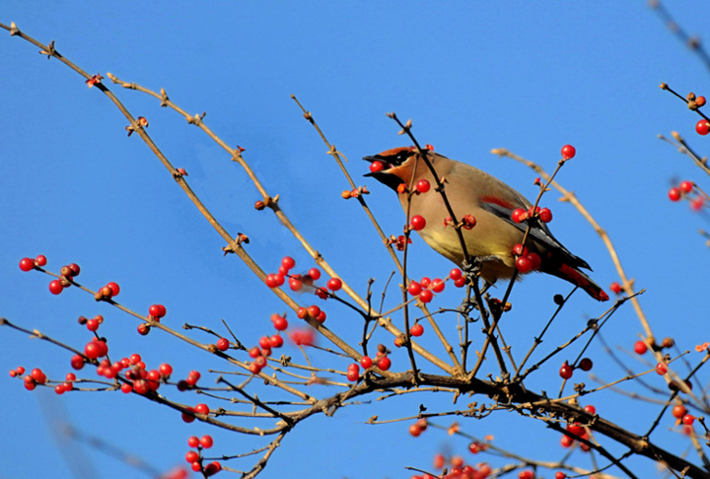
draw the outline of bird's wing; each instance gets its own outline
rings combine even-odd
[[[591,270],[591,268],[587,262],[573,254],[562,245],[552,234],[547,225],[541,222],[536,222],[530,229],[530,236],[543,247],[554,254],[561,255],[563,259],[563,262],[573,267],[580,267]],[[509,202],[496,198],[484,196],[480,198],[480,207],[485,210],[495,215],[523,232],[527,229],[527,222],[517,223],[513,221],[511,215],[513,210],[518,207],[523,207],[528,203],[521,195],[519,198],[519,206],[514,205]]]

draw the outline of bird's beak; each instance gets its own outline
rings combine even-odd
[[[373,163],[375,161],[380,161],[384,163],[385,165],[385,170],[384,170],[377,172],[371,172],[364,175],[366,177],[373,177],[377,178],[376,175],[382,174],[392,165],[390,165],[382,158],[377,155],[373,156],[369,156],[363,157],[363,160]]]

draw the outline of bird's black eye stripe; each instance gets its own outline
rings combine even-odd
[[[414,152],[408,151],[401,151],[396,155],[395,160],[397,165],[400,165],[406,161],[413,153]]]

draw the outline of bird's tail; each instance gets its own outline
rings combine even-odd
[[[578,286],[588,293],[592,297],[600,301],[605,301],[609,300],[608,294],[588,276],[579,270],[564,263],[560,263],[560,264],[545,270],[546,273],[556,276]]]

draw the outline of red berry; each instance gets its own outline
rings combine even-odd
[[[183,412],[182,415],[182,420],[186,423],[190,423],[194,422],[195,418],[194,414],[193,413],[195,412],[193,408],[189,407],[186,408],[188,412]],[[136,384],[136,382],[138,381],[134,381],[134,389]]]
[[[419,231],[423,230],[426,226],[426,222],[425,218],[420,215],[416,215],[411,218],[410,223],[411,228],[415,231]]]
[[[35,261],[29,258],[26,257],[21,259],[19,266],[22,271],[27,272],[35,268]]]
[[[422,179],[417,182],[416,186],[416,190],[420,193],[425,193],[429,191],[431,186],[429,181],[425,179]]]
[[[270,340],[268,336],[262,336],[259,341],[259,346],[262,348],[267,349],[271,347],[270,344]]]
[[[445,283],[442,279],[438,278],[432,279],[431,288],[433,292],[438,293],[442,292],[445,288]]]
[[[340,290],[342,287],[342,281],[338,278],[332,278],[330,279],[329,279],[326,285],[328,289],[329,289],[335,292],[336,291]]]
[[[166,310],[164,306],[160,304],[155,304],[150,306],[149,310],[149,314],[155,318],[161,318],[166,315]]]
[[[688,426],[692,425],[695,419],[695,417],[694,416],[690,414],[685,414],[682,419],[682,423],[687,426]]]
[[[217,342],[216,344],[217,348],[221,351],[225,351],[230,348],[229,347],[229,340],[225,338],[220,338]]]
[[[521,273],[526,273],[532,270],[533,263],[526,257],[518,257],[515,264],[517,270]]]
[[[294,267],[296,263],[294,259],[292,257],[286,256],[282,259],[281,264],[281,266],[288,271]]]
[[[577,423],[572,423],[574,424],[568,424],[566,430],[575,435],[580,437],[584,436],[585,432],[584,428],[582,427]]]
[[[277,314],[273,314],[271,317],[271,320],[274,326],[277,331],[282,331],[286,329],[287,329],[288,325],[286,318]]]
[[[47,260],[46,256],[42,255],[38,255],[35,259],[35,263],[39,266],[43,267],[44,266],[47,264]]]
[[[269,339],[271,348],[279,348],[283,346],[283,337],[278,334],[273,334]]]
[[[267,286],[268,287],[272,289],[280,286],[284,283],[285,279],[283,275],[281,274],[268,274],[266,277],[265,282]]]
[[[422,431],[420,427],[416,424],[412,424],[411,426],[410,424],[409,431],[410,435],[414,437],[418,437],[421,433]]]
[[[31,371],[30,376],[35,381],[40,384],[44,384],[46,381],[46,376],[41,369],[37,368],[36,368]]]
[[[410,295],[414,296],[418,296],[421,292],[422,290],[422,286],[418,283],[415,281],[411,281],[407,289]]]
[[[681,404],[678,404],[673,407],[672,411],[672,415],[677,418],[680,419],[684,417],[687,413],[687,409]]]
[[[145,335],[149,334],[150,330],[150,326],[145,323],[142,323],[137,326],[137,332],[141,335],[145,336]]]
[[[476,224],[476,218],[472,215],[468,214],[470,215],[464,215],[462,219],[462,225],[464,229],[469,230],[473,228]]]
[[[580,362],[578,367],[584,371],[588,371],[592,369],[593,363],[591,359],[587,358],[583,358]]]
[[[49,289],[51,293],[56,295],[60,294],[63,290],[63,286],[61,282],[58,280],[54,280],[49,283]]]
[[[564,472],[560,471],[557,471],[555,474],[555,479],[565,479],[567,476]]]
[[[120,287],[117,283],[113,282],[110,282],[106,285],[111,289],[112,295],[113,296],[117,296],[120,292]]]
[[[85,345],[84,352],[85,356],[91,359],[96,359],[101,356],[101,347],[98,341],[91,341]]]
[[[198,437],[196,436],[192,436],[188,438],[188,446],[192,448],[196,448],[200,445],[200,441]],[[194,462],[194,460],[188,460],[188,462]],[[197,460],[197,459],[198,458],[194,459]]]
[[[320,278],[321,274],[320,270],[317,268],[311,268],[308,272],[308,276],[309,276],[315,281],[316,281]]]
[[[368,356],[363,356],[360,360],[360,364],[363,368],[364,369],[368,369],[372,366],[373,362],[371,358]]]
[[[667,365],[664,363],[658,363],[656,366],[656,370],[657,374],[661,375],[665,375],[668,371]]]
[[[78,370],[82,369],[83,368],[85,363],[84,360],[83,356],[82,356],[78,354],[71,357],[71,365],[73,369]]]
[[[255,346],[249,350],[249,356],[252,358],[256,358],[261,355],[261,352],[259,347]]]
[[[679,188],[674,187],[669,190],[668,195],[670,200],[675,202],[680,200],[681,198],[681,193]]]
[[[195,472],[200,472],[202,471],[202,467],[200,463],[198,461],[191,463],[191,469]]]
[[[186,454],[185,458],[188,463],[194,463],[198,461],[199,459],[199,455],[200,454],[195,451],[188,451]],[[188,441],[188,444],[190,444],[190,440],[192,440],[192,436]],[[189,447],[197,447],[195,446],[189,445],[191,446]],[[199,444],[199,439],[195,437],[198,441]]]
[[[611,291],[618,295],[619,294],[621,293],[622,289],[621,285],[617,282],[613,282],[610,286]]]
[[[77,276],[79,275],[81,271],[80,266],[75,263],[73,263],[69,265],[68,266],[71,272],[71,276]]]
[[[357,364],[352,364],[356,367],[354,368],[350,368],[349,366],[346,376],[349,381],[354,382],[358,380],[359,376],[359,369],[357,369]]]
[[[91,320],[87,320],[86,325],[86,326],[89,331],[96,332],[99,327],[99,321],[95,319],[89,319]]]
[[[692,200],[690,205],[693,210],[696,211],[702,209],[705,200],[702,196],[698,196]]]
[[[539,217],[541,221],[545,223],[549,223],[552,219],[552,215],[551,211],[547,208],[542,208],[539,213]]]
[[[697,107],[701,107],[705,105],[706,103],[706,98],[703,96],[698,96],[695,100]]]
[[[454,282],[454,286],[458,288],[464,287],[466,283],[466,279],[465,277],[461,277],[461,278],[455,280]]]
[[[410,331],[411,336],[419,337],[423,334],[424,330],[423,326],[419,323],[418,323],[411,326]]]
[[[446,465],[445,456],[444,458],[443,454],[436,454],[433,461],[433,465],[435,469],[441,469]]]
[[[321,311],[319,307],[316,305],[312,305],[307,308],[307,312],[310,317],[316,318],[318,317]]]
[[[391,366],[391,360],[386,356],[382,356],[377,362],[377,367],[381,370],[385,371],[389,369]]]
[[[213,475],[220,471],[221,471],[221,465],[218,461],[213,461],[205,466],[204,469],[204,475],[209,476]]]
[[[428,290],[423,290],[419,295],[419,300],[423,303],[429,303],[433,298],[433,293],[432,291],[427,289]]]
[[[164,363],[159,366],[159,370],[160,374],[164,377],[168,377],[172,374],[173,370],[172,366],[170,364]]]
[[[636,342],[634,346],[634,350],[637,354],[642,355],[646,353],[648,349],[647,344],[643,341],[640,340]]]
[[[521,208],[517,208],[512,212],[511,217],[514,222],[519,223],[527,219],[527,213],[525,209]]]
[[[527,253],[526,257],[531,263],[531,270],[538,270],[541,265],[541,260],[540,256],[536,253],[532,252],[528,254]]]
[[[135,353],[130,356],[129,361],[131,365],[135,365],[142,361],[142,357],[139,354]]]
[[[561,367],[559,371],[559,375],[564,379],[569,379],[572,377],[573,373],[573,368],[569,365],[567,361],[565,361],[565,362]]]
[[[300,291],[303,287],[303,283],[299,275],[289,278],[289,287],[292,291],[296,292]]]
[[[420,281],[420,283],[423,289],[427,289],[430,287],[431,283],[432,282],[430,278],[426,277],[422,277]]]
[[[584,411],[585,411],[588,413],[593,415],[596,414],[596,408],[592,405],[588,405],[584,407]]]
[[[576,149],[571,145],[564,145],[561,150],[562,157],[565,159],[569,159],[573,158],[576,154]]]
[[[571,447],[574,443],[574,439],[566,435],[563,435],[560,442],[561,442],[562,447],[567,448]]]
[[[213,444],[213,438],[209,435],[205,435],[201,437],[200,442],[203,448],[211,448]]]
[[[707,135],[710,131],[710,122],[704,119],[700,119],[696,124],[695,128],[697,133],[701,135]]]
[[[371,173],[376,173],[383,170],[385,165],[384,164],[384,163],[378,160],[374,160],[370,165],[369,168]]]
[[[29,376],[25,376],[24,381],[24,386],[27,390],[31,390],[30,391],[35,389],[37,384],[32,377],[28,375]]]
[[[686,194],[691,192],[693,188],[693,183],[689,181],[684,181],[680,183],[679,188],[682,193],[686,193]]]
[[[522,470],[524,471],[520,471],[518,475],[519,479],[534,479],[534,474],[532,470]]]
[[[462,271],[458,268],[454,268],[450,271],[449,276],[451,280],[455,281],[463,277],[463,275]]]
[[[528,249],[521,244],[516,244],[513,248],[512,250],[512,254],[516,256],[526,256],[529,254]]]

